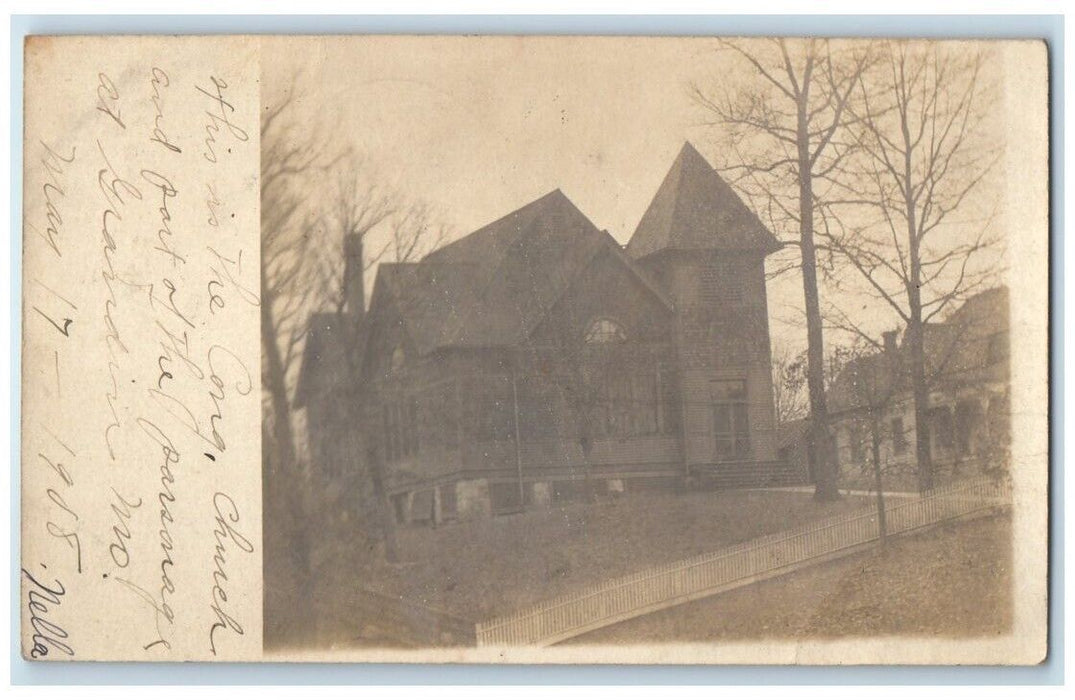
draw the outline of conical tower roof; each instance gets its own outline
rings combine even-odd
[[[628,243],[627,251],[633,258],[638,259],[666,250],[696,250],[759,251],[766,255],[780,248],[778,241],[759,219],[691,144],[687,141],[682,148]]]

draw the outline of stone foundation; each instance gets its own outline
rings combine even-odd
[[[549,482],[536,482],[530,485],[530,503],[535,506],[542,507],[552,504],[552,489]]]

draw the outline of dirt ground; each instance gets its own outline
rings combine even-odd
[[[402,564],[360,569],[364,586],[390,595],[398,595],[475,621],[618,576],[626,575],[655,564],[670,562],[869,505],[867,497],[847,497],[836,503],[816,503],[809,493],[723,491],[674,494],[639,494],[593,504],[563,504],[536,511],[478,521],[449,524],[436,529],[414,528],[399,531]],[[331,566],[323,565],[322,595],[344,595],[357,581],[360,567],[345,564],[354,553],[339,545],[321,556],[331,560]]]
[[[798,572],[598,630],[564,643],[580,644],[699,642],[899,635],[974,637],[1007,634],[1012,624],[1011,515],[998,514],[943,524],[917,535],[893,539],[886,551],[876,550],[808,568]]]

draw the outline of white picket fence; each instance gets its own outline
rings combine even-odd
[[[814,522],[802,528],[769,535],[713,552],[641,571],[527,607],[516,612],[477,623],[476,636],[478,646],[515,646],[551,644],[595,629],[777,575],[866,545],[880,538],[877,510],[875,506]],[[979,477],[941,488],[924,495],[895,502],[886,506],[887,533],[895,535],[1011,502],[1010,483],[1005,479]]]

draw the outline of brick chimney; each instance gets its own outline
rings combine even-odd
[[[882,334],[883,340],[883,348],[886,353],[894,353],[897,349],[897,338],[899,331],[897,330],[890,330],[892,331],[887,331]]]
[[[344,285],[344,311],[356,318],[362,318],[365,312],[364,267],[363,245],[362,236],[357,234],[347,234],[344,239],[344,255],[345,261],[343,287]]]

